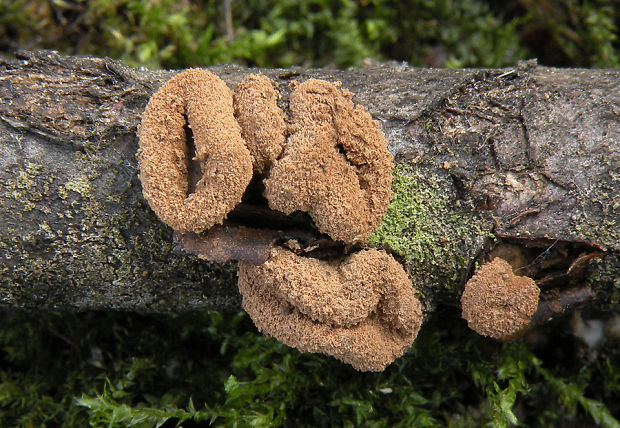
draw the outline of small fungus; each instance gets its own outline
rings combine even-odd
[[[362,250],[346,257],[342,262],[325,261],[300,256],[282,248],[274,248],[267,262],[259,266],[239,263],[239,289],[243,297],[243,306],[262,332],[304,352],[319,352],[329,354],[361,371],[380,371],[406,351],[417,335],[422,321],[422,307],[403,267],[392,257],[383,251],[372,249]]]
[[[332,239],[348,242],[364,242],[379,225],[392,196],[391,185],[393,158],[387,148],[387,142],[377,123],[363,107],[354,105],[351,92],[340,89],[339,85],[315,79],[311,79],[295,86],[290,96],[290,136],[281,159],[276,161],[265,181],[265,195],[271,208],[288,214],[298,211],[307,212],[321,232],[327,233]]]
[[[514,338],[529,325],[531,319],[537,309],[540,291],[534,280],[528,277],[514,275],[511,265],[503,259],[497,257],[491,262],[484,264],[466,284],[461,298],[462,316],[468,321],[468,326],[479,334],[502,340],[510,340]]]
[[[138,135],[140,147],[138,154],[140,177],[144,196],[153,210],[161,220],[179,232],[201,232],[223,221],[228,213],[240,202],[243,194],[252,177],[252,158],[241,135],[241,130],[234,117],[233,94],[221,79],[208,71],[199,69],[189,69],[177,75],[167,82],[151,97],[143,115]],[[193,162],[198,164],[200,177],[194,185],[189,169]],[[193,143],[187,135],[190,130],[193,134]]]
[[[274,82],[265,75],[247,75],[242,82],[236,86],[234,93],[234,100],[235,116],[242,130],[242,135],[250,152],[254,159],[254,171],[258,173],[266,173],[273,163],[280,155],[284,147],[286,126],[284,113],[277,104],[278,93],[274,87]]]

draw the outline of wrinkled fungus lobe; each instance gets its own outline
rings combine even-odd
[[[271,208],[289,214],[295,211],[303,211],[308,213],[320,231],[328,234],[332,239],[348,242],[363,242],[378,228],[392,196],[391,186],[393,158],[387,148],[387,142],[377,123],[363,107],[354,105],[352,101],[353,94],[336,84],[314,79],[310,79],[300,84],[294,84],[294,89],[290,96],[290,136],[281,159],[274,164],[265,183],[265,195]]]
[[[527,327],[532,316],[537,310],[540,290],[533,279],[523,276],[515,276],[510,265],[504,260],[498,257],[491,262],[484,264],[467,283],[461,298],[462,316],[468,321],[468,326],[479,334],[502,340],[510,340]]]
[[[274,162],[282,152],[285,140],[286,126],[284,112],[277,106],[278,94],[272,80],[265,75],[247,75],[242,82],[235,87],[234,94],[234,102],[235,116],[242,130],[242,135],[254,160],[254,171],[261,174],[267,172]]]
[[[252,158],[241,135],[241,130],[234,117],[233,94],[221,79],[208,71],[199,69],[189,69],[177,75],[167,82],[151,97],[143,115],[138,134],[140,146],[138,156],[140,175],[144,196],[153,210],[161,220],[176,230],[182,232],[201,232],[223,221],[228,213],[239,203],[244,192],[252,177]],[[201,173],[193,191],[189,168],[190,162],[197,162]],[[192,131],[195,154],[189,147],[192,142],[188,141],[186,125]]]
[[[347,257],[341,262],[332,262],[302,257],[282,248],[274,248],[267,262],[259,266],[243,263],[239,265],[239,289],[243,297],[243,307],[249,314],[260,331],[304,352],[319,352],[329,354],[361,371],[380,371],[406,351],[417,335],[422,321],[422,307],[403,267],[386,252],[374,249],[361,250]]]

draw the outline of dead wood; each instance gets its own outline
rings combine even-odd
[[[407,254],[380,241],[402,258],[430,310],[438,304],[457,304],[463,285],[474,269],[474,263],[500,254],[538,282],[544,292],[587,286],[603,306],[619,302],[620,298],[620,70],[552,69],[525,63],[510,69],[478,70],[415,69],[403,64],[387,63],[349,71],[303,68],[255,70],[228,64],[209,68],[232,88],[247,74],[259,71],[275,80],[286,95],[289,82],[316,78],[341,82],[381,125],[402,174],[412,178],[409,192],[431,194],[445,202],[439,209],[424,199],[429,211],[416,214],[414,229],[426,232],[413,240]],[[145,203],[137,176],[137,126],[149,96],[176,72],[133,69],[111,59],[64,56],[50,51],[21,52],[14,58],[0,59],[0,303],[4,308],[167,311],[239,308],[234,265],[213,263],[176,251],[171,229],[159,221]],[[251,226],[270,228],[269,220],[256,216],[236,210]],[[439,216],[443,220],[429,219],[428,227],[420,223],[425,216]]]

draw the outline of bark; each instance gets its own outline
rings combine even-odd
[[[391,62],[349,71],[301,68],[258,70],[229,65],[209,68],[233,87],[248,73],[260,71],[277,81],[285,99],[289,81],[311,78],[342,82],[381,124],[397,162],[394,187],[401,200],[395,201],[373,242],[392,251],[407,265],[412,279],[430,310],[441,304],[457,304],[462,287],[478,263],[498,254],[512,261],[517,270],[535,278],[550,300],[579,287],[588,287],[599,305],[614,305],[620,300],[620,70],[549,69],[525,63],[510,69],[490,70],[417,69]],[[239,308],[234,263],[216,264],[175,250],[171,229],[160,223],[143,200],[136,169],[136,129],[149,96],[175,72],[133,69],[109,59],[62,56],[53,52],[21,52],[14,58],[0,59],[0,303],[4,308],[163,311]]]

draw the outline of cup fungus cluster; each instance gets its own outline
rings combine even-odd
[[[402,355],[415,339],[422,320],[422,309],[406,273],[400,264],[385,252],[374,249],[368,249],[353,253],[337,263],[298,256],[288,250],[277,248],[272,251],[267,262],[259,266],[241,263],[239,267],[239,289],[243,297],[243,305],[260,330],[301,351],[328,353],[362,371],[381,371],[396,358]]]
[[[461,299],[462,315],[467,321],[470,328],[482,335],[489,336],[495,339],[506,341],[517,337],[530,323],[531,318],[537,310],[540,291],[534,280],[528,277],[514,275],[511,264],[498,257],[489,262],[484,264],[466,284]]]
[[[151,207],[160,219],[181,234],[198,234],[191,243],[194,248],[210,248],[209,253],[231,255],[239,260],[239,287],[245,309],[262,332],[300,350],[330,354],[360,370],[380,371],[406,351],[416,337],[422,321],[422,308],[404,268],[384,250],[364,248],[355,251],[379,225],[392,195],[391,186],[392,156],[387,149],[387,141],[369,113],[352,102],[353,94],[336,84],[313,79],[301,83],[293,82],[287,110],[280,108],[276,83],[264,75],[248,75],[232,92],[220,78],[205,70],[191,69],[179,74],[163,85],[151,98],[143,115],[138,134],[140,145],[138,157],[143,194]],[[267,228],[280,230],[282,217],[306,212],[320,237],[315,242],[338,243],[341,252],[320,259],[313,257],[313,250],[318,244],[305,245],[293,239],[278,239],[286,232],[260,232],[261,244],[269,243],[266,257],[242,257],[247,242],[239,249],[219,251],[212,246],[246,235],[247,227],[240,225],[233,234],[219,229],[244,198],[258,188],[270,211],[280,213]],[[261,181],[258,187],[250,183]]]

